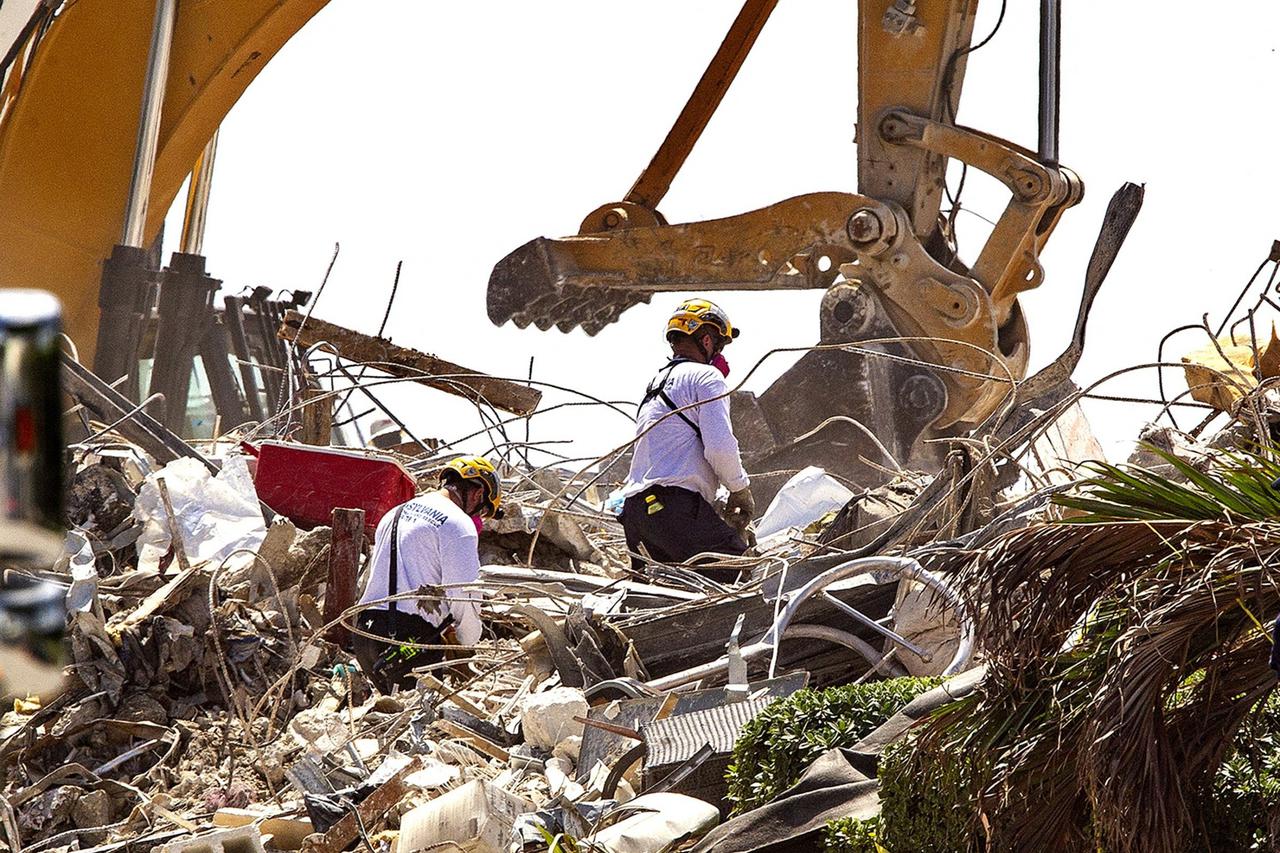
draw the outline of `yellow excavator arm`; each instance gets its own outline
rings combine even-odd
[[[122,235],[156,0],[77,0],[42,3],[0,76],[0,286],[42,287],[58,295],[65,307],[65,326],[87,364],[92,361],[98,321],[98,295],[102,264]],[[164,217],[183,182],[228,111],[270,59],[328,0],[183,0],[177,11],[144,238],[148,244],[156,238]]]
[[[1027,334],[1016,296],[1044,280],[1038,256],[1063,212],[1083,198],[1081,180],[1056,162],[1056,42],[1042,87],[1052,102],[1051,121],[1041,120],[1053,141],[1039,153],[954,123],[978,0],[859,0],[858,193],[817,193],[793,198],[760,210],[714,221],[670,225],[656,208],[743,61],[778,0],[748,0],[654,159],[622,201],[603,205],[586,216],[577,236],[558,239],[537,238],[501,260],[490,277],[488,304],[490,320],[566,330],[579,325],[592,335],[627,309],[661,291],[826,288],[820,319],[823,344],[869,342],[857,351],[833,349],[811,352],[760,396],[735,400],[735,420],[750,437],[758,469],[818,463],[851,476],[878,474],[855,458],[869,447],[864,434],[868,429],[883,441],[864,455],[883,466],[883,451],[901,461],[930,455],[920,438],[958,432],[989,415],[1027,367]],[[971,269],[958,260],[948,222],[940,215],[947,164],[955,159],[1005,184],[1011,199]],[[833,406],[832,387],[846,391]],[[1056,16],[1056,0],[1041,3]]]

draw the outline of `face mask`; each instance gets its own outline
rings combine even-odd
[[[722,375],[727,378],[730,372],[730,368],[729,364],[722,353],[717,353],[712,359],[710,364],[719,370]]]
[[[470,516],[476,529],[477,535],[483,534],[484,528],[484,521],[483,517],[476,515],[478,516]]]

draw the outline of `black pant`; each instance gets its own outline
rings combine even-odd
[[[388,643],[359,635],[353,635],[352,647],[361,669],[379,691],[385,694],[416,687],[416,678],[411,674],[412,669],[438,662],[443,659],[443,650],[416,649]],[[372,608],[359,614],[355,624],[362,630],[383,637],[388,637],[405,642],[431,645],[443,643],[441,630],[416,614]]]
[[[748,547],[741,534],[723,520],[711,505],[698,493],[677,487],[654,486],[626,499],[621,517],[629,552],[637,553],[641,543],[653,559],[666,563],[681,563],[700,553],[708,552],[729,555],[742,555]],[[645,563],[633,557],[631,566],[638,571],[643,569]]]

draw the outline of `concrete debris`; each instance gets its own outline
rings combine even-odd
[[[398,853],[420,853],[450,842],[448,846],[477,853],[504,853],[517,817],[531,810],[528,803],[492,784],[477,780],[469,783],[411,811],[402,818]]]
[[[581,737],[585,726],[574,718],[586,716],[589,706],[581,690],[565,687],[558,687],[547,691],[529,696],[521,702],[521,720],[525,742],[535,747],[550,752],[570,737]]]
[[[275,816],[266,811],[251,809],[228,807],[217,810],[213,818],[214,826],[232,828],[254,824],[262,835],[270,838],[270,846],[279,850],[299,850],[307,836],[311,835],[313,831],[312,823],[307,818]]]
[[[156,848],[156,853],[264,853],[261,835],[258,827],[250,825],[216,832],[171,842]]]
[[[218,406],[261,417],[220,439],[191,443],[140,410],[131,417],[119,394],[81,367],[67,388],[97,416],[122,422],[78,444],[68,476],[71,532],[51,575],[67,586],[69,672],[61,695],[19,700],[0,720],[3,794],[15,819],[3,829],[24,848],[154,847],[167,853],[234,853],[536,849],[560,833],[615,853],[667,850],[705,834],[727,814],[725,769],[742,728],[774,701],[800,690],[897,675],[949,675],[982,661],[957,569],[932,561],[938,543],[978,545],[1057,513],[1047,496],[1079,476],[1071,464],[1102,455],[1067,383],[1042,390],[1006,424],[992,428],[1004,457],[958,439],[941,466],[926,472],[897,468],[864,487],[807,464],[769,471],[776,496],[755,525],[756,550],[712,568],[631,560],[616,513],[620,480],[606,459],[588,476],[567,467],[532,465],[518,442],[497,454],[505,515],[485,520],[479,534],[481,639],[413,672],[403,689],[381,694],[356,658],[352,585],[364,580],[377,523],[410,495],[434,485],[453,446],[421,438],[370,394],[383,415],[369,440],[336,448],[335,411],[315,412],[325,398],[311,365],[280,342],[325,341],[339,349],[338,369],[358,387],[364,366],[526,414],[539,404],[537,391],[314,319],[256,296],[226,303],[233,350],[280,369],[242,376]],[[1200,467],[1207,455],[1241,444],[1240,422],[1212,437],[1153,425],[1133,462],[1176,475],[1153,447]],[[426,586],[401,593],[437,603],[443,590]],[[1240,406],[1216,378],[1214,405]],[[306,423],[274,402],[293,399]],[[1252,377],[1253,364],[1241,362],[1235,379]]]

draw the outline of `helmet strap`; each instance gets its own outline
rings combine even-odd
[[[475,514],[470,505],[472,501],[468,499],[472,491],[464,479],[454,476],[442,480],[441,487],[448,492],[463,511],[469,515]],[[480,503],[483,503],[483,489],[481,489]]]
[[[708,365],[714,357],[715,353],[715,346],[713,343],[709,351],[703,343],[704,336],[709,334],[706,330],[706,326],[704,325],[695,330],[691,337],[693,343],[701,357],[701,362]]]

